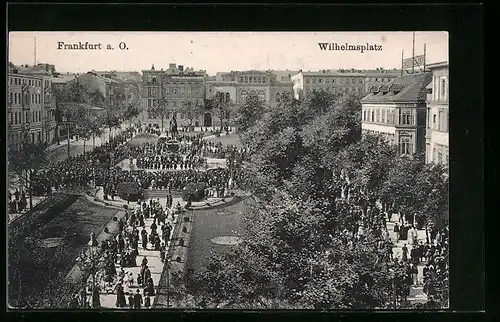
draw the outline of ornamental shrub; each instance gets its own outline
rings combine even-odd
[[[117,193],[120,198],[126,201],[128,196],[128,201],[136,202],[137,201],[142,198],[143,198],[143,190],[140,185],[136,182],[122,182],[117,185]]]
[[[190,200],[193,202],[204,200],[205,196],[206,182],[199,182],[197,183],[189,183],[184,189],[182,193],[182,199],[186,201]]]

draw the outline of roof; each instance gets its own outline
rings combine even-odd
[[[302,74],[305,76],[326,76],[353,77],[365,77],[365,75],[361,73],[357,73],[349,72],[342,73],[337,71],[329,70],[326,70],[322,71],[310,71],[304,72],[303,70]]]
[[[425,101],[427,93],[426,88],[432,79],[432,73],[418,73],[420,74],[403,75],[384,85],[372,86],[370,89],[370,93],[361,100],[362,103],[368,103],[372,102],[376,103],[381,102],[410,102]]]
[[[427,66],[425,67],[431,70],[439,68],[448,68],[449,65],[447,61],[441,61],[443,62],[438,62],[425,65]]]
[[[291,83],[291,76],[295,75],[300,72],[299,71],[279,70],[272,70],[271,72],[276,75],[276,81],[280,83]]]

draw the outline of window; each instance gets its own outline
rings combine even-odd
[[[374,122],[375,120],[375,113],[373,110],[371,113],[371,121]]]
[[[322,83],[322,79],[320,77],[318,80],[318,83]]]
[[[400,139],[400,153],[403,155],[411,155],[413,151],[412,150],[411,138],[408,136],[402,136]]]
[[[152,106],[151,99],[149,99],[147,100],[148,104],[148,108],[151,108]]]
[[[245,83],[246,83],[250,82],[248,81],[248,77],[246,76],[244,77]]]
[[[258,77],[258,83],[262,83],[262,77]]]
[[[439,115],[439,119],[438,130],[443,132],[446,131],[445,126],[445,115],[444,110],[440,110],[438,111]]]
[[[312,83],[316,83],[316,79],[314,78],[312,78]]]
[[[248,92],[244,90],[241,92],[241,96],[242,102],[246,102],[247,96],[248,96]]]
[[[240,83],[243,83],[244,81],[244,77],[240,77]]]
[[[434,130],[437,129],[437,115],[435,114],[433,114],[433,123],[432,127]]]
[[[261,89],[258,93],[258,96],[260,101],[264,101],[265,99],[265,92],[262,90]]]
[[[13,104],[14,103],[13,100],[13,93],[11,93],[13,92],[9,93],[9,104]]]
[[[332,79],[332,84],[336,83],[335,82],[335,79]]]
[[[366,113],[367,115],[366,111],[367,110],[363,111],[363,121],[366,121]]]
[[[225,102],[227,102],[227,103],[231,101],[230,97],[230,93],[225,93]]]
[[[446,100],[446,80],[443,78],[441,81],[441,98],[444,100]]]
[[[403,111],[405,110],[401,111],[401,117],[400,124],[403,125],[413,125],[413,115],[412,111]]]
[[[280,93],[276,93],[276,99],[275,97],[276,101],[276,102],[280,102],[280,96],[281,98]]]

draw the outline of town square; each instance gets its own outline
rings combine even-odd
[[[9,34],[8,93],[8,304],[10,308],[96,310],[227,309],[323,309],[364,310],[444,309],[449,307],[449,86],[448,33],[439,32],[364,32],[293,35],[286,33],[113,33],[18,32]],[[112,44],[118,53],[108,54],[105,44]],[[314,45],[302,50],[305,40]]]

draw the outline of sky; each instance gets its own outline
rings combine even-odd
[[[217,72],[225,72],[235,70],[295,70],[350,69],[400,68],[402,51],[404,49],[404,59],[412,56],[413,32],[10,32],[9,37],[9,61],[17,65],[26,64],[32,65],[35,60],[34,47],[36,37],[36,62],[54,64],[57,72],[84,72],[95,70],[140,71],[150,69],[153,63],[156,70],[167,69],[170,63],[205,71],[212,76]],[[426,43],[426,63],[448,61],[448,32],[415,32],[415,56],[423,54]],[[376,45],[382,50],[372,51],[362,51],[321,50],[318,43],[331,43],[355,45]],[[69,44],[81,42],[102,43],[102,50],[57,50],[58,42]],[[115,49],[107,49],[108,44]],[[118,47],[123,42],[122,49]]]

